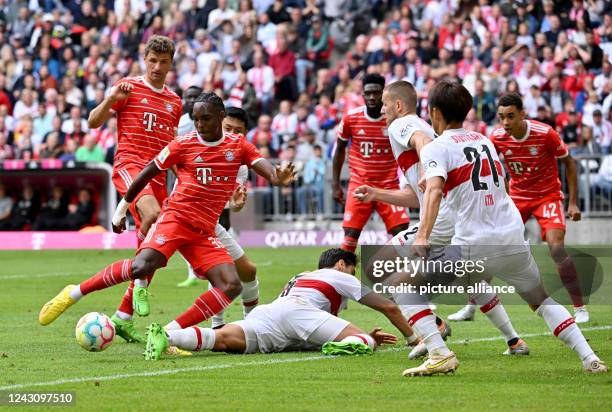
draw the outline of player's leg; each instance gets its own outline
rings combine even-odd
[[[584,323],[589,321],[589,314],[584,304],[582,293],[576,267],[571,257],[567,254],[564,243],[565,235],[565,230],[557,228],[552,228],[545,230],[542,228],[547,243],[549,247],[550,253],[556,265],[560,278],[570,297],[574,308],[576,323]]]
[[[332,330],[335,322],[327,322],[315,330],[309,340],[316,341],[326,341],[322,345],[322,352],[327,355],[341,355],[364,354],[371,354],[376,349],[377,344],[374,338],[358,327],[349,323],[338,333]]]
[[[341,248],[348,251],[354,252],[357,248],[360,235],[363,228],[369,219],[374,209],[372,203],[363,203],[356,200],[352,194],[357,186],[351,183],[347,189],[345,207],[343,218],[343,223],[344,237]]]
[[[544,321],[553,334],[558,338],[568,347],[576,352],[581,360],[586,371],[596,373],[607,371],[607,366],[595,354],[567,309],[548,296],[541,282],[539,270],[530,252],[526,252],[513,255],[488,259],[487,266],[505,274],[499,277],[515,287],[519,294]]]
[[[74,304],[84,296],[95,291],[105,289],[119,283],[125,282],[134,279],[144,278],[148,273],[152,273],[157,269],[166,265],[167,259],[164,254],[156,250],[147,248],[140,250],[137,256],[132,259],[126,259],[118,261],[106,267],[95,275],[78,285],[68,285],[54,298],[43,306],[39,314],[39,324],[46,325],[52,322],[58,317],[67,309]]]
[[[176,347],[182,350],[193,351],[201,351],[205,350],[234,353],[245,353],[247,346],[247,342],[245,333],[242,327],[236,324],[230,324],[216,330],[194,326],[183,329],[171,330],[166,330],[160,325],[155,323],[149,326],[147,333],[147,343],[144,355],[146,360],[156,360],[160,359],[162,354],[167,351],[169,347]]]
[[[409,227],[409,218],[405,208],[392,205],[380,202],[374,202],[374,208],[380,216],[384,223],[388,233],[394,236],[401,232],[406,231]]]
[[[241,282],[242,288],[241,296],[243,309],[243,315],[245,316],[258,304],[259,294],[259,284],[256,275],[256,267],[246,255],[242,248],[231,234],[220,223],[216,225],[215,232],[216,235],[223,245],[236,265],[236,269]],[[225,324],[223,312],[221,312],[212,317],[212,328],[218,328]],[[209,289],[213,287],[209,282]]]

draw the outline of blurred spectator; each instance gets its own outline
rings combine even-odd
[[[612,122],[604,119],[603,118],[601,110],[597,109],[592,114],[593,121],[591,125],[593,137],[593,140],[597,142],[600,146],[603,153],[610,153],[610,149],[612,144]]]
[[[92,221],[95,210],[95,205],[91,197],[91,193],[86,189],[80,189],[78,193],[78,200],[77,204],[71,203],[68,207],[69,213],[63,220],[62,225],[62,229],[67,230],[78,230]]]
[[[324,159],[321,145],[315,145],[312,150],[312,154],[305,164],[303,174],[303,185],[298,188],[296,193],[298,209],[298,213],[302,214],[312,212],[322,213],[324,209],[324,197],[325,179],[326,165]],[[316,207],[311,207],[314,200],[316,203]]]
[[[207,28],[210,33],[214,30],[226,20],[233,20],[237,12],[227,6],[227,0],[217,0],[218,6],[216,9],[212,10],[208,16],[208,21]]]
[[[550,125],[554,130],[555,126],[555,122],[553,118],[551,116],[549,110],[547,106],[542,105],[537,108],[537,116],[533,119],[540,122],[546,124]]]
[[[0,230],[9,230],[12,226],[12,222],[10,218],[13,206],[13,200],[6,192],[5,186],[0,182]]]
[[[8,230],[21,230],[27,225],[31,225],[33,222],[40,207],[40,201],[31,185],[26,184],[23,188],[20,196],[16,204],[14,205],[11,216],[11,224]]]
[[[96,142],[95,137],[89,134],[86,134],[83,140],[82,146],[78,148],[75,154],[75,158],[77,161],[88,162],[103,162],[105,158],[105,153]]]
[[[482,134],[487,135],[487,126],[485,122],[479,119],[474,108],[472,108],[468,113],[466,118],[462,126],[467,130],[474,131]]]
[[[478,118],[483,120],[485,123],[490,124],[496,116],[496,110],[495,101],[492,95],[488,93],[484,90],[484,83],[481,79],[477,79],[475,83],[475,93],[473,99],[473,107],[475,110]],[[524,102],[524,103],[526,107],[526,102]]]
[[[550,90],[543,93],[544,100],[546,101],[548,105],[552,108],[553,114],[557,115],[562,112],[565,104],[570,98],[569,94],[561,88],[561,82],[559,76],[555,76],[550,79],[549,86]]]
[[[4,128],[3,123],[0,126],[0,161],[11,159],[14,157],[14,151],[12,145],[8,144],[8,140],[7,135],[1,130]]]
[[[264,147],[266,147],[271,158],[276,157],[276,153],[280,145],[279,139],[275,132],[273,132],[271,127],[272,123],[272,118],[268,115],[264,114],[259,117],[257,127],[247,133],[247,139],[255,145],[260,150]]]
[[[316,135],[314,131],[309,129],[306,129],[301,136],[297,138],[298,143],[296,147],[296,151],[295,160],[301,162],[305,162],[309,160],[314,154],[314,145],[320,145],[320,143],[316,141]]]
[[[21,94],[20,98],[16,103],[13,110],[13,117],[18,120],[25,116],[35,117],[38,113],[38,103],[35,101],[34,92],[28,89],[24,89]]]
[[[39,154],[39,159],[59,159],[63,152],[63,146],[60,142],[59,135],[57,132],[51,132],[46,136],[46,140],[41,146]]]
[[[269,20],[269,15],[265,12],[258,15],[258,26],[256,36],[257,41],[263,45],[265,49],[268,49],[272,44],[276,37],[277,27],[274,23]]]
[[[261,103],[263,113],[270,114],[272,106],[275,77],[273,69],[264,63],[264,56],[262,51],[256,51],[253,56],[253,67],[247,71],[247,79],[252,85],[256,93],[257,98]]]
[[[578,113],[574,110],[570,110],[569,113],[568,123],[562,128],[561,136],[563,140],[568,146],[570,150],[574,149],[578,146],[579,142],[579,137],[581,133],[580,126],[578,120]]]
[[[76,160],[75,154],[77,150],[78,146],[78,144],[76,140],[72,139],[67,139],[65,142],[64,149],[63,153],[60,155],[59,159],[65,162],[69,161],[73,161]]]
[[[43,231],[46,230],[59,230],[63,229],[63,222],[68,213],[69,198],[65,194],[63,188],[59,186],[54,186],[52,189],[50,198],[45,202],[43,203],[39,214],[32,227],[33,230]]]
[[[271,56],[269,60],[269,66],[274,70],[276,88],[275,97],[278,101],[285,100],[289,100],[293,102],[297,99],[297,94],[295,76],[295,55],[288,49],[287,38],[282,34],[277,37],[278,51]]]

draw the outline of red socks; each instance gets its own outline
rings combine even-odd
[[[183,314],[179,315],[175,320],[183,329],[195,325],[208,319],[215,314],[220,312],[229,306],[233,300],[218,288],[212,288],[197,298],[192,306],[186,310]]]

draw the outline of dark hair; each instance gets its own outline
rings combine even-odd
[[[517,93],[504,93],[500,98],[498,102],[498,107],[502,106],[506,107],[511,106],[515,106],[519,112],[523,110],[523,104],[521,96]]]
[[[318,267],[319,269],[328,268],[332,268],[338,261],[343,260],[346,265],[355,266],[357,265],[357,257],[355,253],[338,248],[333,248],[327,250],[323,252],[320,256]]]
[[[379,74],[377,73],[369,73],[364,76],[362,80],[362,85],[364,86],[368,84],[378,84],[382,86],[384,89],[385,83],[385,78]]]
[[[473,100],[471,95],[467,89],[460,83],[444,80],[435,85],[429,93],[428,98],[430,107],[438,109],[447,123],[456,122],[463,122],[473,105]]]
[[[202,87],[194,85],[190,86],[184,91],[186,92],[190,90],[195,90],[199,93],[198,94],[202,93],[203,90]]]
[[[416,110],[417,102],[417,96],[416,91],[413,85],[407,81],[401,80],[389,84],[386,88],[387,92],[395,99],[399,99],[411,109]]]
[[[246,128],[248,124],[247,115],[245,111],[243,109],[235,107],[228,107],[226,110],[226,116],[229,117],[235,118],[243,122]]]
[[[207,103],[213,105],[221,111],[225,111],[225,107],[222,100],[219,96],[214,93],[208,92],[204,92],[199,95],[195,100],[194,105],[198,103]]]
[[[173,41],[169,38],[165,36],[158,35],[154,35],[148,40],[146,44],[144,53],[145,57],[152,51],[158,54],[169,54],[171,59],[173,59],[175,51],[175,45]]]

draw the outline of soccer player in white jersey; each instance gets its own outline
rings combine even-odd
[[[358,327],[337,316],[340,310],[344,309],[349,298],[384,314],[406,338],[408,342],[414,342],[416,338],[397,305],[388,299],[369,290],[354,276],[357,260],[355,253],[336,248],[325,251],[320,257],[318,270],[299,274],[290,280],[278,298],[270,304],[257,306],[244,320],[231,323],[217,330],[193,326],[185,329],[165,330],[158,324],[150,325],[148,333],[146,359],[158,359],[169,345],[176,345],[182,349],[195,351],[206,350],[236,353],[266,353],[293,350],[321,350],[327,354],[354,353],[370,353],[381,343],[395,343],[397,338],[376,328],[368,334]]]
[[[406,189],[401,191],[387,190],[362,186],[355,191],[354,196],[359,200],[367,202],[380,201],[403,207],[421,207],[423,200],[423,193],[418,186],[423,173],[419,161],[419,153],[422,147],[434,139],[435,133],[431,126],[416,115],[416,92],[412,84],[406,81],[398,81],[386,86],[383,95],[383,108],[388,124],[389,137],[393,153],[409,185]],[[525,343],[518,335],[514,329],[506,311],[496,293],[480,293],[472,296],[494,326],[503,334],[509,348],[503,353],[509,355],[528,355],[529,349]],[[430,236],[430,243],[437,245],[450,245],[454,232],[454,223],[445,201],[441,201],[439,213]],[[396,248],[387,248],[381,253],[390,255],[381,258],[392,261],[396,256],[410,254],[409,247],[414,241],[418,226],[413,226],[393,237],[390,242]],[[409,321],[420,317],[422,313],[415,313],[412,306],[403,305],[404,296],[400,293],[393,297]],[[422,343],[413,348],[409,356],[410,360],[427,354],[426,346]]]
[[[455,233],[451,243],[461,246],[463,257],[466,253],[471,260],[479,259],[484,266],[481,277],[497,276],[514,287],[519,294],[544,321],[555,336],[577,353],[581,360],[585,371],[593,373],[607,372],[608,368],[593,351],[567,309],[548,296],[542,284],[538,268],[523,235],[524,227],[520,213],[506,192],[503,182],[503,170],[492,142],[483,135],[463,129],[462,124],[473,103],[472,97],[465,87],[460,84],[448,81],[441,81],[433,87],[428,96],[429,112],[433,127],[439,137],[424,147],[420,154],[427,182],[424,198],[422,218],[412,248],[413,252],[421,256],[427,256],[432,230],[439,212],[440,203],[444,194],[455,219]],[[438,361],[430,357],[423,365],[404,371],[405,375],[427,374],[436,373]],[[447,348],[440,355],[449,357]]]

